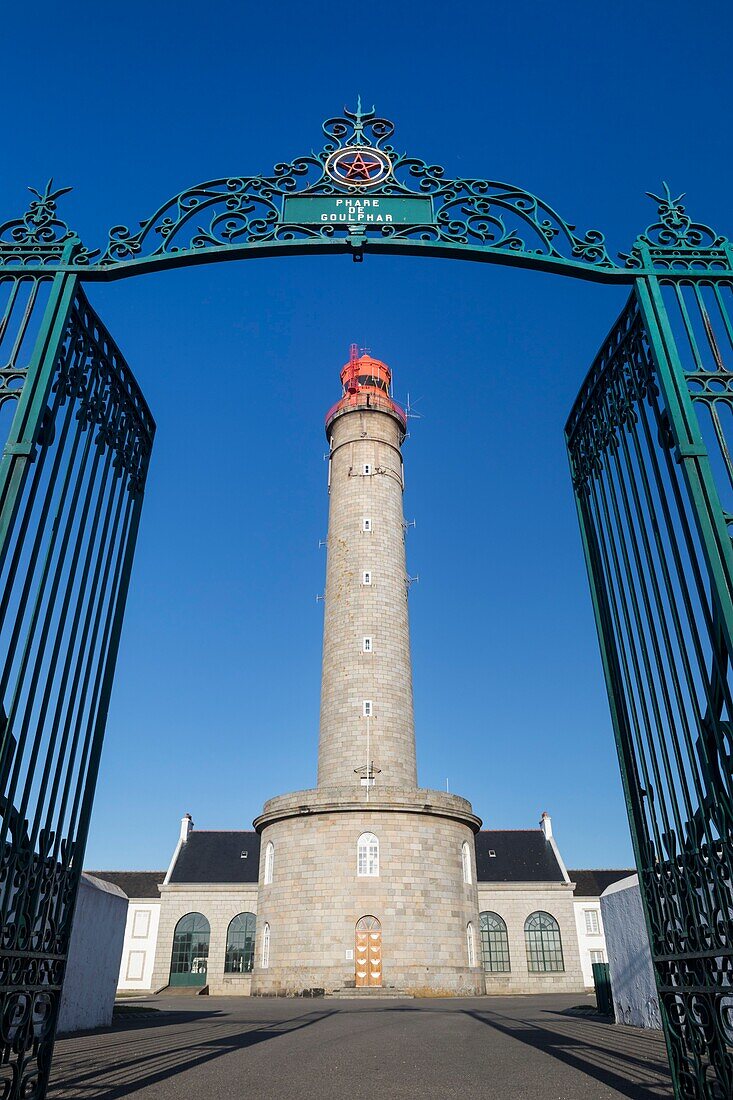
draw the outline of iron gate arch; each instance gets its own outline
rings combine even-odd
[[[114,225],[101,249],[88,249],[59,216],[58,201],[69,188],[38,190],[25,213],[0,225],[0,412],[14,410],[0,464],[0,897],[4,925],[0,947],[0,1083],[8,1099],[45,1095],[66,956],[155,424],[123,356],[86,299],[84,286],[175,267],[275,255],[410,254],[519,266],[631,288],[631,296],[589,371],[565,429],[600,644],[676,1093],[680,1097],[728,1097],[733,1091],[733,746],[730,671],[733,664],[733,468],[725,422],[733,413],[733,248],[726,238],[691,218],[667,187],[655,199],[659,217],[616,259],[599,230],[582,231],[533,193],[501,182],[448,176],[442,167],[396,150],[393,123],[360,105],[323,123],[323,148],[275,166],[271,175],[222,177],[178,192],[132,229]]]

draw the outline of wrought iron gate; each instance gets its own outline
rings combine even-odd
[[[154,428],[153,420],[127,365],[86,298],[75,274],[21,270],[0,275],[0,414],[13,413],[0,465],[0,856],[0,1094],[10,1099],[45,1096],[73,913],[87,833]]]
[[[733,520],[733,464],[726,440],[733,411],[733,280],[709,270],[640,280],[591,368],[567,424],[566,433],[593,600],[672,1071],[678,1097],[727,1097],[733,1095],[733,751],[730,674],[733,633],[733,559],[729,530]],[[722,503],[715,484],[727,495]]]
[[[599,230],[582,231],[536,194],[498,181],[450,177],[441,166],[400,151],[391,142],[394,124],[361,104],[323,123],[323,148],[277,164],[267,175],[230,175],[177,191],[146,217],[110,227],[105,246],[90,251],[57,215],[57,199],[69,189],[36,191],[24,215],[0,224],[0,411],[18,405],[0,466],[0,892],[3,922],[0,944],[0,1087],[7,1098],[43,1095],[72,910],[82,857],[154,425],[123,359],[84,298],[80,282],[109,281],[190,265],[274,255],[420,255],[519,266],[633,289],[628,303],[594,363],[568,421],[566,433],[607,683],[677,1096],[729,1098],[733,1093],[733,711],[729,681],[733,643],[733,461],[726,439],[733,407],[733,246],[707,226],[692,221],[665,185],[654,222],[617,261]],[[28,342],[38,316],[44,319],[31,357]]]

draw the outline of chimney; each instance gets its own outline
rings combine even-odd
[[[194,829],[194,824],[190,814],[186,812],[181,821],[180,842],[185,844],[190,833]]]
[[[546,812],[543,812],[539,823],[546,840],[551,840],[553,836],[551,816]]]

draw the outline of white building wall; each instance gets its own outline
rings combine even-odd
[[[57,1029],[61,1035],[110,1025],[112,1019],[116,983],[123,940],[127,899],[119,887],[82,873],[71,931],[67,966],[63,984]]]
[[[637,875],[633,875],[608,887],[601,897],[601,907],[605,926],[614,1010],[616,1022],[652,1029],[661,1029],[661,1018],[652,962]]]
[[[123,947],[117,988],[121,991],[149,991],[152,986],[161,905],[158,899],[129,899]]]
[[[575,897],[574,902],[575,918],[582,971],[586,987],[593,987],[592,961],[604,962],[608,961],[607,949],[599,897],[582,898]],[[591,926],[597,921],[598,932],[588,931],[588,922],[586,918],[586,913],[596,914],[594,919],[591,915],[590,922]],[[601,951],[603,958],[593,959],[591,953]]]

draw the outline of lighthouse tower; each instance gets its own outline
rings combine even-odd
[[[317,787],[269,799],[253,825],[262,835],[253,993],[272,994],[355,989],[371,996],[381,989],[467,995],[483,992],[473,834],[481,827],[468,802],[458,796],[418,787],[417,780],[403,508],[405,413],[392,399],[390,367],[353,347],[341,374],[342,396],[325,417],[329,447],[329,513]]]
[[[350,360],[340,373],[344,395],[326,416],[326,432],[330,447],[330,493],[318,774],[318,786],[351,786],[355,781],[392,787],[415,788],[417,784],[408,611],[408,591],[402,499],[404,479],[401,449],[406,429],[405,414],[390,397],[391,372],[385,364],[366,355],[359,357],[353,344]]]

